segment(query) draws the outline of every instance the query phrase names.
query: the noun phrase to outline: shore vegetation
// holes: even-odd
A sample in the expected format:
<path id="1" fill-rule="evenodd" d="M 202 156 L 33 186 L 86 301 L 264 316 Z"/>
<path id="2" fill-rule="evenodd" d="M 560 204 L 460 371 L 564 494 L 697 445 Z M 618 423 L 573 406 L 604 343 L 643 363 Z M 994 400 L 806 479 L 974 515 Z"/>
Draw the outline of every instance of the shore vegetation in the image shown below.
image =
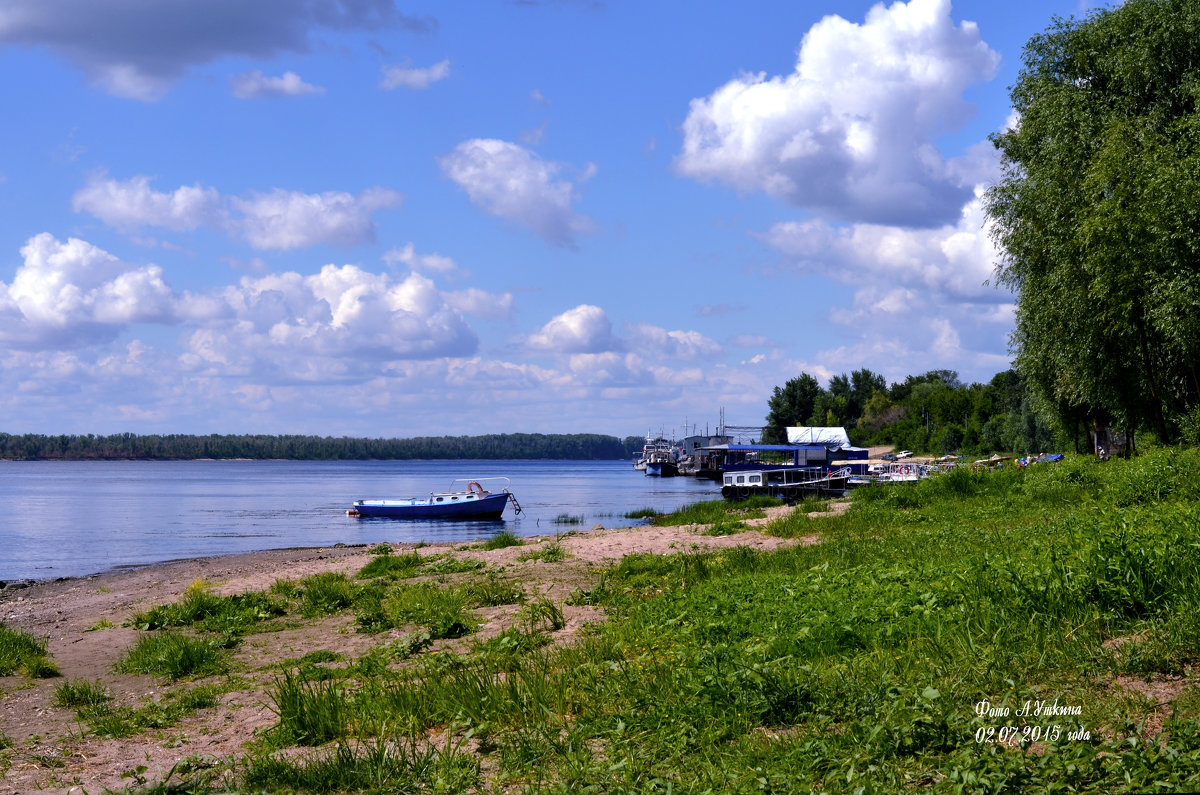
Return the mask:
<path id="1" fill-rule="evenodd" d="M 791 511 L 757 529 L 800 542 L 771 552 L 736 546 L 629 556 L 591 572 L 565 601 L 529 591 L 502 566 L 426 576 L 398 572 L 280 581 L 264 595 L 244 594 L 229 604 L 277 603 L 282 611 L 259 610 L 255 625 L 324 621 L 327 615 L 355 616 L 354 631 L 375 644 L 355 657 L 316 648 L 276 666 L 261 694 L 276 720 L 231 761 L 178 771 L 144 791 L 223 791 L 370 792 L 396 788 L 406 791 L 653 792 L 833 792 L 1170 791 L 1200 788 L 1200 697 L 1195 668 L 1200 653 L 1200 451 L 1162 448 L 1128 461 L 1070 457 L 1058 464 L 990 472 L 959 470 L 918 483 L 860 488 L 845 512 Z M 117 714 L 117 727 L 93 717 L 113 710 L 103 688 L 80 681 L 60 687 L 60 701 L 95 731 L 114 737 L 143 720 L 134 713 Z M 178 606 L 157 606 L 144 615 L 189 616 L 182 626 L 146 631 L 146 638 L 185 634 L 224 655 L 232 635 L 210 616 L 184 607 L 199 598 L 189 592 Z M 163 700 L 164 708 L 204 710 L 211 693 L 244 687 L 245 672 L 156 672 L 198 696 Z M 742 507 L 713 502 L 660 520 L 710 526 L 745 521 Z M 569 605 L 602 608 L 605 619 L 561 642 Z M 500 633 L 479 637 L 486 611 L 504 602 L 510 619 Z M 543 556 L 537 572 L 573 561 Z"/>

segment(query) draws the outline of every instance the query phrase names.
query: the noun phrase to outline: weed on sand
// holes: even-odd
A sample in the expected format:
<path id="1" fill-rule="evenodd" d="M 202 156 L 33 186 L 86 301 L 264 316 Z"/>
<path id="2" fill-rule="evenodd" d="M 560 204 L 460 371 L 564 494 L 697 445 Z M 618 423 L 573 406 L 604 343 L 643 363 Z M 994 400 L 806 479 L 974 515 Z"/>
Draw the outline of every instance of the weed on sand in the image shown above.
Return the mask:
<path id="1" fill-rule="evenodd" d="M 11 629 L 0 622 L 0 676 L 5 676 L 19 670 L 34 678 L 47 678 L 59 675 L 57 669 L 49 660 L 46 642 L 24 631 Z"/>

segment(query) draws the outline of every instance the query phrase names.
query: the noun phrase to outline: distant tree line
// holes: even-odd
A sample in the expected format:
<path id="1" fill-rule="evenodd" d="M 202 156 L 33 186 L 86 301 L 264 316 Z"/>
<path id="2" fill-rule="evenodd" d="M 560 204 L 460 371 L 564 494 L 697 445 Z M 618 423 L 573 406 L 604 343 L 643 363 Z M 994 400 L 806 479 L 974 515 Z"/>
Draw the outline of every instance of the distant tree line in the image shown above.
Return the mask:
<path id="1" fill-rule="evenodd" d="M 643 444 L 639 436 L 622 440 L 612 436 L 593 434 L 504 434 L 383 439 L 289 435 L 205 435 L 120 433 L 109 435 L 72 435 L 0 434 L 0 458 L 14 460 L 225 459 L 354 460 L 459 459 L 554 459 L 595 460 L 627 458 Z"/>
<path id="2" fill-rule="evenodd" d="M 804 372 L 774 390 L 768 402 L 764 442 L 785 442 L 788 426 L 843 426 L 854 444 L 863 446 L 890 445 L 920 453 L 978 453 L 1007 452 L 1026 454 L 1087 445 L 1087 430 L 1080 424 L 1064 424 L 1056 413 L 1043 407 L 1027 383 L 1013 370 L 998 373 L 988 384 L 963 384 L 954 370 L 935 370 L 888 385 L 884 377 L 865 369 L 833 377 L 825 388 L 812 375 Z"/>

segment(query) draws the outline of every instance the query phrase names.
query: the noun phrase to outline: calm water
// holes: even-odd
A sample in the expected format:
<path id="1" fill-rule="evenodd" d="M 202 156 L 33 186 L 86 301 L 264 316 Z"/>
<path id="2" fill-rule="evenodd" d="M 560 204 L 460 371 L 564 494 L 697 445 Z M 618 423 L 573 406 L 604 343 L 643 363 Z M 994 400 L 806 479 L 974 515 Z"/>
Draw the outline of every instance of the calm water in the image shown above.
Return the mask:
<path id="1" fill-rule="evenodd" d="M 719 485 L 694 478 L 648 478 L 625 461 L 447 461 L 391 462 L 192 461 L 188 462 L 0 462 L 0 580 L 78 576 L 161 561 L 276 548 L 388 542 L 465 541 L 488 537 L 503 529 L 525 536 L 603 525 L 628 526 L 624 513 L 647 507 L 666 512 L 688 503 L 719 497 Z M 510 505 L 501 522 L 445 522 L 350 518 L 345 513 L 354 499 L 411 496 L 447 489 L 454 478 L 506 476 L 525 513 L 515 518 Z M 583 518 L 577 526 L 554 522 L 562 514 Z"/>

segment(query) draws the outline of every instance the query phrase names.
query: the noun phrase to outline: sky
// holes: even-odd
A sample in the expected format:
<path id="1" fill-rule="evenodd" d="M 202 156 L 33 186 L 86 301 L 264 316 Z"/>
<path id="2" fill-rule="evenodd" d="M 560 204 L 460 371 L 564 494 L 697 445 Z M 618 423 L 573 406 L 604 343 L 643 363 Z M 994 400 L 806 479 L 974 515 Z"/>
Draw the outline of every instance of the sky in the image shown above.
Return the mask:
<path id="1" fill-rule="evenodd" d="M 1082 0 L 993 2 L 632 2 L 621 0 L 443 3 L 394 0 L 5 0 L 0 10 L 0 367 L 0 433 L 282 433 L 378 437 L 504 433 L 670 433 L 763 423 L 772 389 L 805 371 L 821 380 L 866 367 L 894 382 L 933 369 L 955 369 L 965 382 L 985 382 L 1009 367 L 1014 295 L 989 283 L 997 262 L 980 196 L 1000 173 L 988 136 L 1016 123 L 1008 96 L 1026 41 L 1060 18 L 1089 13 Z"/>

